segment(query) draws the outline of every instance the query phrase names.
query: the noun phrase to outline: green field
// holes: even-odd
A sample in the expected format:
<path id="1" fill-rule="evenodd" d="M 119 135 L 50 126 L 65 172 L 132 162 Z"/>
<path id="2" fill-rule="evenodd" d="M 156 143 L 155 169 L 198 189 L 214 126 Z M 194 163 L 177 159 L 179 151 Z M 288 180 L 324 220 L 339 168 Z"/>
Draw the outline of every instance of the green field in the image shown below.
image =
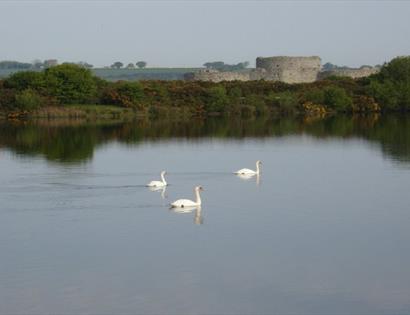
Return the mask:
<path id="1" fill-rule="evenodd" d="M 127 80 L 180 80 L 184 79 L 184 76 L 186 73 L 193 72 L 200 68 L 157 68 L 135 69 L 116 69 L 96 68 L 91 71 L 97 76 L 110 81 Z"/>
<path id="2" fill-rule="evenodd" d="M 201 68 L 157 68 L 135 69 L 120 69 L 100 68 L 96 68 L 91 70 L 95 75 L 106 80 L 112 81 L 125 80 L 135 81 L 136 80 L 183 80 L 186 73 L 197 71 L 197 70 Z M 0 69 L 0 78 L 5 78 L 11 74 L 23 70 L 17 69 Z"/>

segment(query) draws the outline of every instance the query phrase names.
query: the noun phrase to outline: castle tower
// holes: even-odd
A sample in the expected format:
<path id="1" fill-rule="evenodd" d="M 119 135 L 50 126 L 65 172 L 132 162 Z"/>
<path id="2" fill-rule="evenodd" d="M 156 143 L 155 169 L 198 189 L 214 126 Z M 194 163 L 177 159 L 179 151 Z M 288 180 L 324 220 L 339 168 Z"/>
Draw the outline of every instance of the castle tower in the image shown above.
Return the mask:
<path id="1" fill-rule="evenodd" d="M 260 72 L 265 80 L 280 81 L 288 83 L 304 83 L 313 82 L 317 80 L 319 72 L 321 68 L 321 60 L 319 56 L 303 57 L 298 57 L 278 56 L 276 57 L 258 57 L 256 60 L 256 71 Z"/>

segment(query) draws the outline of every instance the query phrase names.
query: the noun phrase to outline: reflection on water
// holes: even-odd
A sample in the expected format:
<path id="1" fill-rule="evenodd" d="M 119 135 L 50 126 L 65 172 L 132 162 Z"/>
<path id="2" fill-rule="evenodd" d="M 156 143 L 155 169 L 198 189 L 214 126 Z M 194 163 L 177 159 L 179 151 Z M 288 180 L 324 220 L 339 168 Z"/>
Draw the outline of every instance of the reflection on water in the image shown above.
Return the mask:
<path id="1" fill-rule="evenodd" d="M 161 198 L 164 199 L 166 198 L 166 186 L 159 187 L 153 186 L 149 186 L 148 189 L 153 192 L 160 192 Z"/>
<path id="2" fill-rule="evenodd" d="M 192 121 L 139 121 L 130 123 L 96 124 L 46 122 L 19 124 L 0 125 L 0 314 L 378 314 L 410 314 L 409 298 L 410 294 L 410 195 L 408 191 L 410 180 L 410 119 L 402 116 L 383 116 L 347 117 L 313 118 L 236 120 L 215 119 Z M 199 185 L 206 188 L 201 207 L 170 209 L 170 202 L 182 196 L 192 198 L 192 188 Z M 238 176 L 232 172 L 246 166 L 252 168 L 257 158 L 264 162 L 261 176 Z M 164 169 L 168 170 L 166 189 L 155 190 L 145 185 Z"/>
<path id="3" fill-rule="evenodd" d="M 170 210 L 175 213 L 182 214 L 186 213 L 190 213 L 194 212 L 195 213 L 194 218 L 194 223 L 198 225 L 204 223 L 204 220 L 202 216 L 202 207 L 200 206 L 191 206 L 193 207 L 175 208 L 171 208 Z"/>
<path id="4" fill-rule="evenodd" d="M 236 176 L 242 180 L 247 181 L 252 180 L 250 179 L 255 179 L 255 181 L 256 185 L 260 185 L 260 174 L 236 174 Z"/>
<path id="5" fill-rule="evenodd" d="M 0 147 L 7 148 L 18 154 L 27 155 L 44 155 L 48 160 L 63 163 L 76 163 L 92 159 L 95 148 L 111 141 L 117 141 L 131 146 L 148 140 L 153 141 L 179 138 L 190 139 L 207 137 L 240 139 L 246 137 L 279 137 L 306 134 L 316 138 L 359 138 L 376 143 L 387 156 L 397 161 L 406 163 L 410 161 L 410 117 L 401 115 L 369 116 L 340 116 L 321 119 L 303 118 L 260 118 L 249 120 L 215 118 L 203 120 L 199 119 L 194 121 L 156 120 L 151 121 L 143 120 L 124 123 L 104 124 L 92 124 L 64 121 L 60 125 L 55 121 L 40 121 L 36 123 L 6 123 L 0 124 Z"/>
<path id="6" fill-rule="evenodd" d="M 175 208 L 171 208 L 170 210 L 175 213 L 178 214 L 182 214 L 193 213 L 194 211 L 194 224 L 199 225 L 203 224 L 204 222 L 204 220 L 202 214 L 202 207 L 200 206 L 189 206 L 191 207 Z"/>

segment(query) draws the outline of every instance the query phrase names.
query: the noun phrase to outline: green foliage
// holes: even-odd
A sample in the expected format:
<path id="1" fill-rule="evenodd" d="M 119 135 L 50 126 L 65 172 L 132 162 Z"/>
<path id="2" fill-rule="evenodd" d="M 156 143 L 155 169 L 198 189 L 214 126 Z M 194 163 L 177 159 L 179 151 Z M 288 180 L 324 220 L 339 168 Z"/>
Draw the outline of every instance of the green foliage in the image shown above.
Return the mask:
<path id="1" fill-rule="evenodd" d="M 157 116 L 163 113 L 171 113 L 199 115 L 213 114 L 215 113 L 257 115 L 272 111 L 288 113 L 307 112 L 319 112 L 323 114 L 330 111 L 355 112 L 377 112 L 381 110 L 410 110 L 410 57 L 400 57 L 383 66 L 380 74 L 357 80 L 349 78 L 336 78 L 301 84 L 288 84 L 281 82 L 261 81 L 235 81 L 214 83 L 210 82 L 174 80 L 168 81 L 151 80 L 143 81 L 123 81 L 111 82 L 93 76 L 90 70 L 74 64 L 65 64 L 49 68 L 41 72 L 24 72 L 16 73 L 0 83 L 0 107 L 4 110 L 14 109 L 29 110 L 51 102 L 62 105 L 73 104 L 105 104 L 129 108 L 141 110 L 141 113 Z M 113 72 L 144 73 L 149 70 L 129 69 L 107 70 Z"/>
<path id="2" fill-rule="evenodd" d="M 226 90 L 223 86 L 216 86 L 209 88 L 207 95 L 206 102 L 206 107 L 207 111 L 212 112 L 221 112 L 223 111 L 225 106 L 228 104 L 228 100 L 229 100 L 227 95 Z"/>
<path id="3" fill-rule="evenodd" d="M 304 94 L 304 101 L 313 103 L 314 104 L 321 105 L 325 103 L 325 97 L 324 92 L 322 89 L 316 88 L 315 89 L 309 90 Z"/>
<path id="4" fill-rule="evenodd" d="M 232 88 L 228 91 L 228 93 L 229 97 L 233 99 L 240 99 L 238 98 L 242 97 L 242 91 L 240 87 L 236 86 Z"/>
<path id="5" fill-rule="evenodd" d="M 368 93 L 376 99 L 376 101 L 383 105 L 383 109 L 388 110 L 410 110 L 410 56 L 405 57 L 399 57 L 394 59 L 382 67 L 380 73 L 371 77 L 368 87 Z"/>
<path id="6" fill-rule="evenodd" d="M 83 124 L 75 123 L 70 126 L 66 120 L 61 121 L 59 126 L 56 122 L 44 121 L 40 124 L 32 124 L 0 123 L 0 147 L 27 156 L 40 155 L 48 160 L 58 163 L 77 163 L 86 161 L 92 157 L 95 149 L 114 140 L 122 143 L 137 144 L 146 139 L 155 139 L 212 137 L 225 138 L 279 136 L 301 134 L 307 134 L 318 139 L 355 137 L 376 143 L 387 156 L 393 157 L 394 161 L 408 166 L 410 161 L 410 119 L 404 115 L 396 115 L 359 115 L 351 117 L 350 115 L 334 115 L 321 119 L 308 120 L 291 117 L 264 117 L 253 119 L 218 118 L 204 119 L 176 119 L 138 120 L 120 124 L 111 122 L 97 123 L 84 122 Z M 253 115 L 253 108 L 244 106 L 243 110 L 244 114 Z M 104 106 L 94 106 L 99 109 Z"/>
<path id="7" fill-rule="evenodd" d="M 0 84 L 0 110 L 9 110 L 14 108 L 15 102 L 15 91 L 14 91 L 10 89 L 6 89 L 1 87 L 2 84 Z"/>
<path id="8" fill-rule="evenodd" d="M 381 69 L 380 73 L 375 76 L 380 82 L 391 81 L 397 83 L 406 83 L 410 82 L 410 55 L 405 57 L 399 57 L 395 58 L 388 63 L 384 65 Z"/>
<path id="9" fill-rule="evenodd" d="M 339 87 L 329 86 L 331 87 L 327 87 L 323 90 L 324 100 L 323 104 L 333 109 L 340 111 L 347 111 L 351 110 L 352 102 L 352 98 L 347 94 L 345 90 Z"/>
<path id="10" fill-rule="evenodd" d="M 278 110 L 284 112 L 292 112 L 296 111 L 298 106 L 299 106 L 299 102 L 296 94 L 291 92 L 292 91 L 283 91 L 285 92 L 270 93 L 268 97 L 268 101 L 269 100 L 271 105 Z"/>
<path id="11" fill-rule="evenodd" d="M 377 80 L 371 80 L 368 87 L 369 94 L 373 96 L 377 101 L 384 105 L 384 109 L 395 110 L 399 110 L 400 107 L 399 104 L 400 95 L 398 90 L 395 85 L 392 81 L 387 81 L 383 83 Z"/>
<path id="12" fill-rule="evenodd" d="M 141 101 L 144 95 L 142 84 L 138 82 L 120 81 L 113 84 L 107 86 L 103 94 L 102 98 L 103 103 L 107 104 L 116 105 L 124 107 L 136 107 L 141 104 Z"/>
<path id="13" fill-rule="evenodd" d="M 142 69 L 146 67 L 147 66 L 147 62 L 143 61 L 138 61 L 136 64 L 136 66 L 140 69 Z"/>
<path id="14" fill-rule="evenodd" d="M 15 61 L 0 61 L 0 69 L 29 69 L 33 67 L 34 66 L 30 63 L 23 63 Z"/>
<path id="15" fill-rule="evenodd" d="M 120 69 L 125 65 L 121 62 L 117 61 L 118 62 L 114 62 L 110 67 L 116 69 Z"/>
<path id="16" fill-rule="evenodd" d="M 11 88 L 20 91 L 27 89 L 31 89 L 41 91 L 45 86 L 44 74 L 42 72 L 28 71 L 21 71 L 23 72 L 18 72 L 12 75 L 4 81 L 4 86 L 7 88 Z"/>
<path id="17" fill-rule="evenodd" d="M 255 112 L 255 114 L 260 115 L 264 114 L 268 112 L 268 108 L 266 105 L 264 98 L 259 95 L 256 95 L 252 94 L 254 95 L 249 95 L 246 99 L 246 105 L 250 106 Z"/>
<path id="18" fill-rule="evenodd" d="M 18 92 L 15 96 L 15 107 L 21 110 L 28 111 L 32 110 L 37 109 L 42 106 L 42 98 L 36 91 L 29 89 L 27 89 L 20 92 Z"/>
<path id="19" fill-rule="evenodd" d="M 208 69 L 213 69 L 221 71 L 237 71 L 246 69 L 249 65 L 249 62 L 245 61 L 246 62 L 241 62 L 237 64 L 230 65 L 225 63 L 221 61 L 217 61 L 213 62 L 210 62 L 204 63 L 204 66 Z"/>
<path id="20" fill-rule="evenodd" d="M 47 87 L 47 91 L 49 95 L 54 97 L 62 104 L 90 103 L 94 102 L 97 94 L 97 83 L 90 70 L 73 64 L 65 64 L 46 69 L 44 72 L 45 83 Z"/>

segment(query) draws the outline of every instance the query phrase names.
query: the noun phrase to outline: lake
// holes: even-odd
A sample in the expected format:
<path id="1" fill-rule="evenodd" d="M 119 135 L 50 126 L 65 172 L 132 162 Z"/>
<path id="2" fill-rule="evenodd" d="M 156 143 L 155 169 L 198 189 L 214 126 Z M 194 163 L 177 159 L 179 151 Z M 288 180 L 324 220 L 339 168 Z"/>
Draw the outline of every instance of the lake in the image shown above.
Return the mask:
<path id="1" fill-rule="evenodd" d="M 102 123 L 89 123 L 81 121 L 48 121 L 0 123 L 0 314 L 345 314 L 410 314 L 410 116 L 374 116 L 363 117 L 295 118 L 221 119 L 178 121 L 145 121 Z M 194 199 L 193 187 L 203 185 L 202 207 L 184 213 L 169 209 L 169 203 L 180 198 Z M 262 161 L 261 176 L 245 179 L 234 175 L 233 171 L 245 167 L 253 169 L 258 158 Z M 143 185 L 157 179 L 161 170 L 166 170 L 169 185 L 165 191 L 152 191 Z"/>

